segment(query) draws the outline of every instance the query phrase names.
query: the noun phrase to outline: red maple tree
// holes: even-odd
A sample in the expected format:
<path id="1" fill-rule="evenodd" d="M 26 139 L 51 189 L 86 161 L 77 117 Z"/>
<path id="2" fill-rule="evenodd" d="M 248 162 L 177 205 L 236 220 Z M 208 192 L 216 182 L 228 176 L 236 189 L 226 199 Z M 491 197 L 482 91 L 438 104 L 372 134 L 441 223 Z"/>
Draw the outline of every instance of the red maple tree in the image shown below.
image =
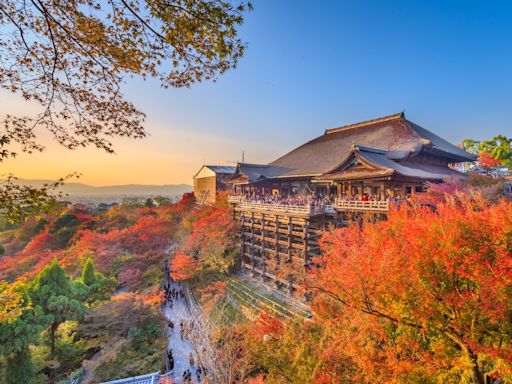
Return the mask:
<path id="1" fill-rule="evenodd" d="M 315 310 L 325 326 L 329 326 L 332 346 L 341 346 L 342 353 L 350 358 L 358 369 L 360 382 L 406 382 L 423 377 L 451 378 L 472 377 L 473 383 L 484 383 L 485 377 L 512 377 L 512 348 L 509 321 L 512 311 L 511 291 L 512 281 L 512 251 L 510 237 L 512 230 L 512 203 L 504 200 L 495 205 L 473 196 L 453 199 L 438 205 L 436 210 L 415 206 L 393 211 L 387 221 L 372 225 L 356 226 L 340 229 L 324 235 L 322 245 L 324 251 L 320 269 L 313 273 L 307 285 L 321 293 L 315 301 Z"/>
<path id="2" fill-rule="evenodd" d="M 479 156 L 478 157 L 478 162 L 481 167 L 489 169 L 495 167 L 499 166 L 501 164 L 499 160 L 498 160 L 492 156 L 487 152 L 480 152 Z"/>
<path id="3" fill-rule="evenodd" d="M 186 280 L 192 278 L 198 269 L 199 265 L 194 259 L 194 258 L 182 252 L 177 252 L 171 262 L 170 271 L 170 275 L 172 279 L 179 280 Z"/>

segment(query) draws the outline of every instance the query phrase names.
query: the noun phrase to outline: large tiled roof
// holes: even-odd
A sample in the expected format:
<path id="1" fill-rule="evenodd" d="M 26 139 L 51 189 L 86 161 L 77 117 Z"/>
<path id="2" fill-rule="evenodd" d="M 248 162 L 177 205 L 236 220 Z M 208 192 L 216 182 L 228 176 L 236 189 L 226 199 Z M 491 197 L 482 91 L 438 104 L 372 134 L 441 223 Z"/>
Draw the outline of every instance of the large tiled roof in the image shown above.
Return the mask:
<path id="1" fill-rule="evenodd" d="M 369 147 L 383 150 L 389 152 L 388 157 L 398 159 L 412 158 L 422 151 L 434 153 L 450 162 L 474 161 L 475 157 L 427 130 L 407 120 L 403 112 L 393 115 L 328 130 L 321 136 L 293 150 L 271 163 L 271 165 L 286 169 L 279 177 L 315 175 L 320 175 L 330 171 L 349 154 L 354 143 Z"/>
<path id="2" fill-rule="evenodd" d="M 393 152 L 388 152 L 381 150 L 357 145 L 353 145 L 351 152 L 346 157 L 338 167 L 323 175 L 316 177 L 320 180 L 339 180 L 362 179 L 368 177 L 374 178 L 395 175 L 417 179 L 434 180 L 441 180 L 451 176 L 461 176 L 464 174 L 445 166 L 416 162 L 409 160 L 393 160 Z M 349 167 L 351 158 L 355 158 L 369 167 Z"/>

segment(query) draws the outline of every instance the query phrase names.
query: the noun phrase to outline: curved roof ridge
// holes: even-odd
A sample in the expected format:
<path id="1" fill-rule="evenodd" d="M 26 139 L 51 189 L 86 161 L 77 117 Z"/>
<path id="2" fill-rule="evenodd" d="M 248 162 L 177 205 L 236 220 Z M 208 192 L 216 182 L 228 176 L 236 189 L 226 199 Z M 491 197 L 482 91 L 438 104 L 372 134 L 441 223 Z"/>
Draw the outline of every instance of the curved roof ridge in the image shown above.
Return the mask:
<path id="1" fill-rule="evenodd" d="M 236 164 L 240 166 L 255 167 L 267 167 L 271 166 L 269 164 L 251 163 L 244 163 L 240 162 Z"/>
<path id="2" fill-rule="evenodd" d="M 335 128 L 325 130 L 324 134 L 326 135 L 350 129 L 357 128 L 361 127 L 394 120 L 405 118 L 405 114 L 402 110 L 402 112 L 373 119 L 364 121 L 343 126 Z"/>
<path id="3" fill-rule="evenodd" d="M 354 144 L 353 145 L 353 149 L 366 152 L 369 152 L 381 154 L 386 154 L 388 151 L 381 149 L 371 147 L 367 146 L 360 145 L 356 143 Z"/>

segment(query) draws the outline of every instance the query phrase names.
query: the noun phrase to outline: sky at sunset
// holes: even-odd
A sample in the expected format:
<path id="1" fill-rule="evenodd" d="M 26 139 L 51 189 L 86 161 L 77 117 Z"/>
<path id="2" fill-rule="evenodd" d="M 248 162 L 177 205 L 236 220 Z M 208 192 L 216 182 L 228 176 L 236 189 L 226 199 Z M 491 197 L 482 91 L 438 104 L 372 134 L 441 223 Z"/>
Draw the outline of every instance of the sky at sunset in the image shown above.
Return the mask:
<path id="1" fill-rule="evenodd" d="M 489 138 L 498 133 L 512 135 L 511 114 L 512 106 L 512 1 L 288 1 L 254 0 L 254 11 L 248 15 L 240 34 L 248 44 L 248 49 L 238 68 L 227 73 L 216 82 L 199 84 L 190 89 L 161 89 L 155 81 L 127 80 L 124 91 L 128 98 L 147 114 L 146 126 L 151 136 L 143 140 L 114 139 L 117 154 L 109 155 L 95 149 L 68 151 L 51 142 L 50 136 L 42 133 L 41 138 L 47 149 L 42 153 L 24 154 L 0 164 L 0 174 L 12 173 L 21 178 L 57 178 L 74 171 L 82 174 L 81 182 L 96 185 L 139 183 L 146 184 L 165 184 L 192 183 L 192 176 L 203 163 L 232 164 L 240 160 L 244 150 L 246 162 L 269 162 L 295 147 L 323 133 L 325 129 L 403 111 L 409 119 L 456 144 L 469 137 L 479 139 Z M 0 116 L 10 113 L 36 113 L 38 109 L 5 92 L 0 92 Z"/>

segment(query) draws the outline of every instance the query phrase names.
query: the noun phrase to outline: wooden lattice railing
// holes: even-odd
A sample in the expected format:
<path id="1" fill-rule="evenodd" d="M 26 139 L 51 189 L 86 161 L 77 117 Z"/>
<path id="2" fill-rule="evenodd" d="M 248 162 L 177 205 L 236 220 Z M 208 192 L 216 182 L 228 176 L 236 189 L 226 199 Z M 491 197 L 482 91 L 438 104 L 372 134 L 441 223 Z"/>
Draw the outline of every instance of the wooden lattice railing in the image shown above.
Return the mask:
<path id="1" fill-rule="evenodd" d="M 372 211 L 385 212 L 389 211 L 390 201 L 361 201 L 337 200 L 331 205 L 321 205 L 317 206 L 309 205 L 293 205 L 273 203 L 268 203 L 246 200 L 244 196 L 240 195 L 230 195 L 228 198 L 228 202 L 237 206 L 242 209 L 262 211 L 266 211 L 275 213 L 292 214 L 311 216 L 327 213 L 334 213 L 335 210 L 342 211 Z"/>
<path id="2" fill-rule="evenodd" d="M 389 211 L 389 201 L 357 201 L 337 200 L 334 205 L 335 209 L 342 211 L 344 210 L 365 211 L 380 211 L 385 212 Z"/>

